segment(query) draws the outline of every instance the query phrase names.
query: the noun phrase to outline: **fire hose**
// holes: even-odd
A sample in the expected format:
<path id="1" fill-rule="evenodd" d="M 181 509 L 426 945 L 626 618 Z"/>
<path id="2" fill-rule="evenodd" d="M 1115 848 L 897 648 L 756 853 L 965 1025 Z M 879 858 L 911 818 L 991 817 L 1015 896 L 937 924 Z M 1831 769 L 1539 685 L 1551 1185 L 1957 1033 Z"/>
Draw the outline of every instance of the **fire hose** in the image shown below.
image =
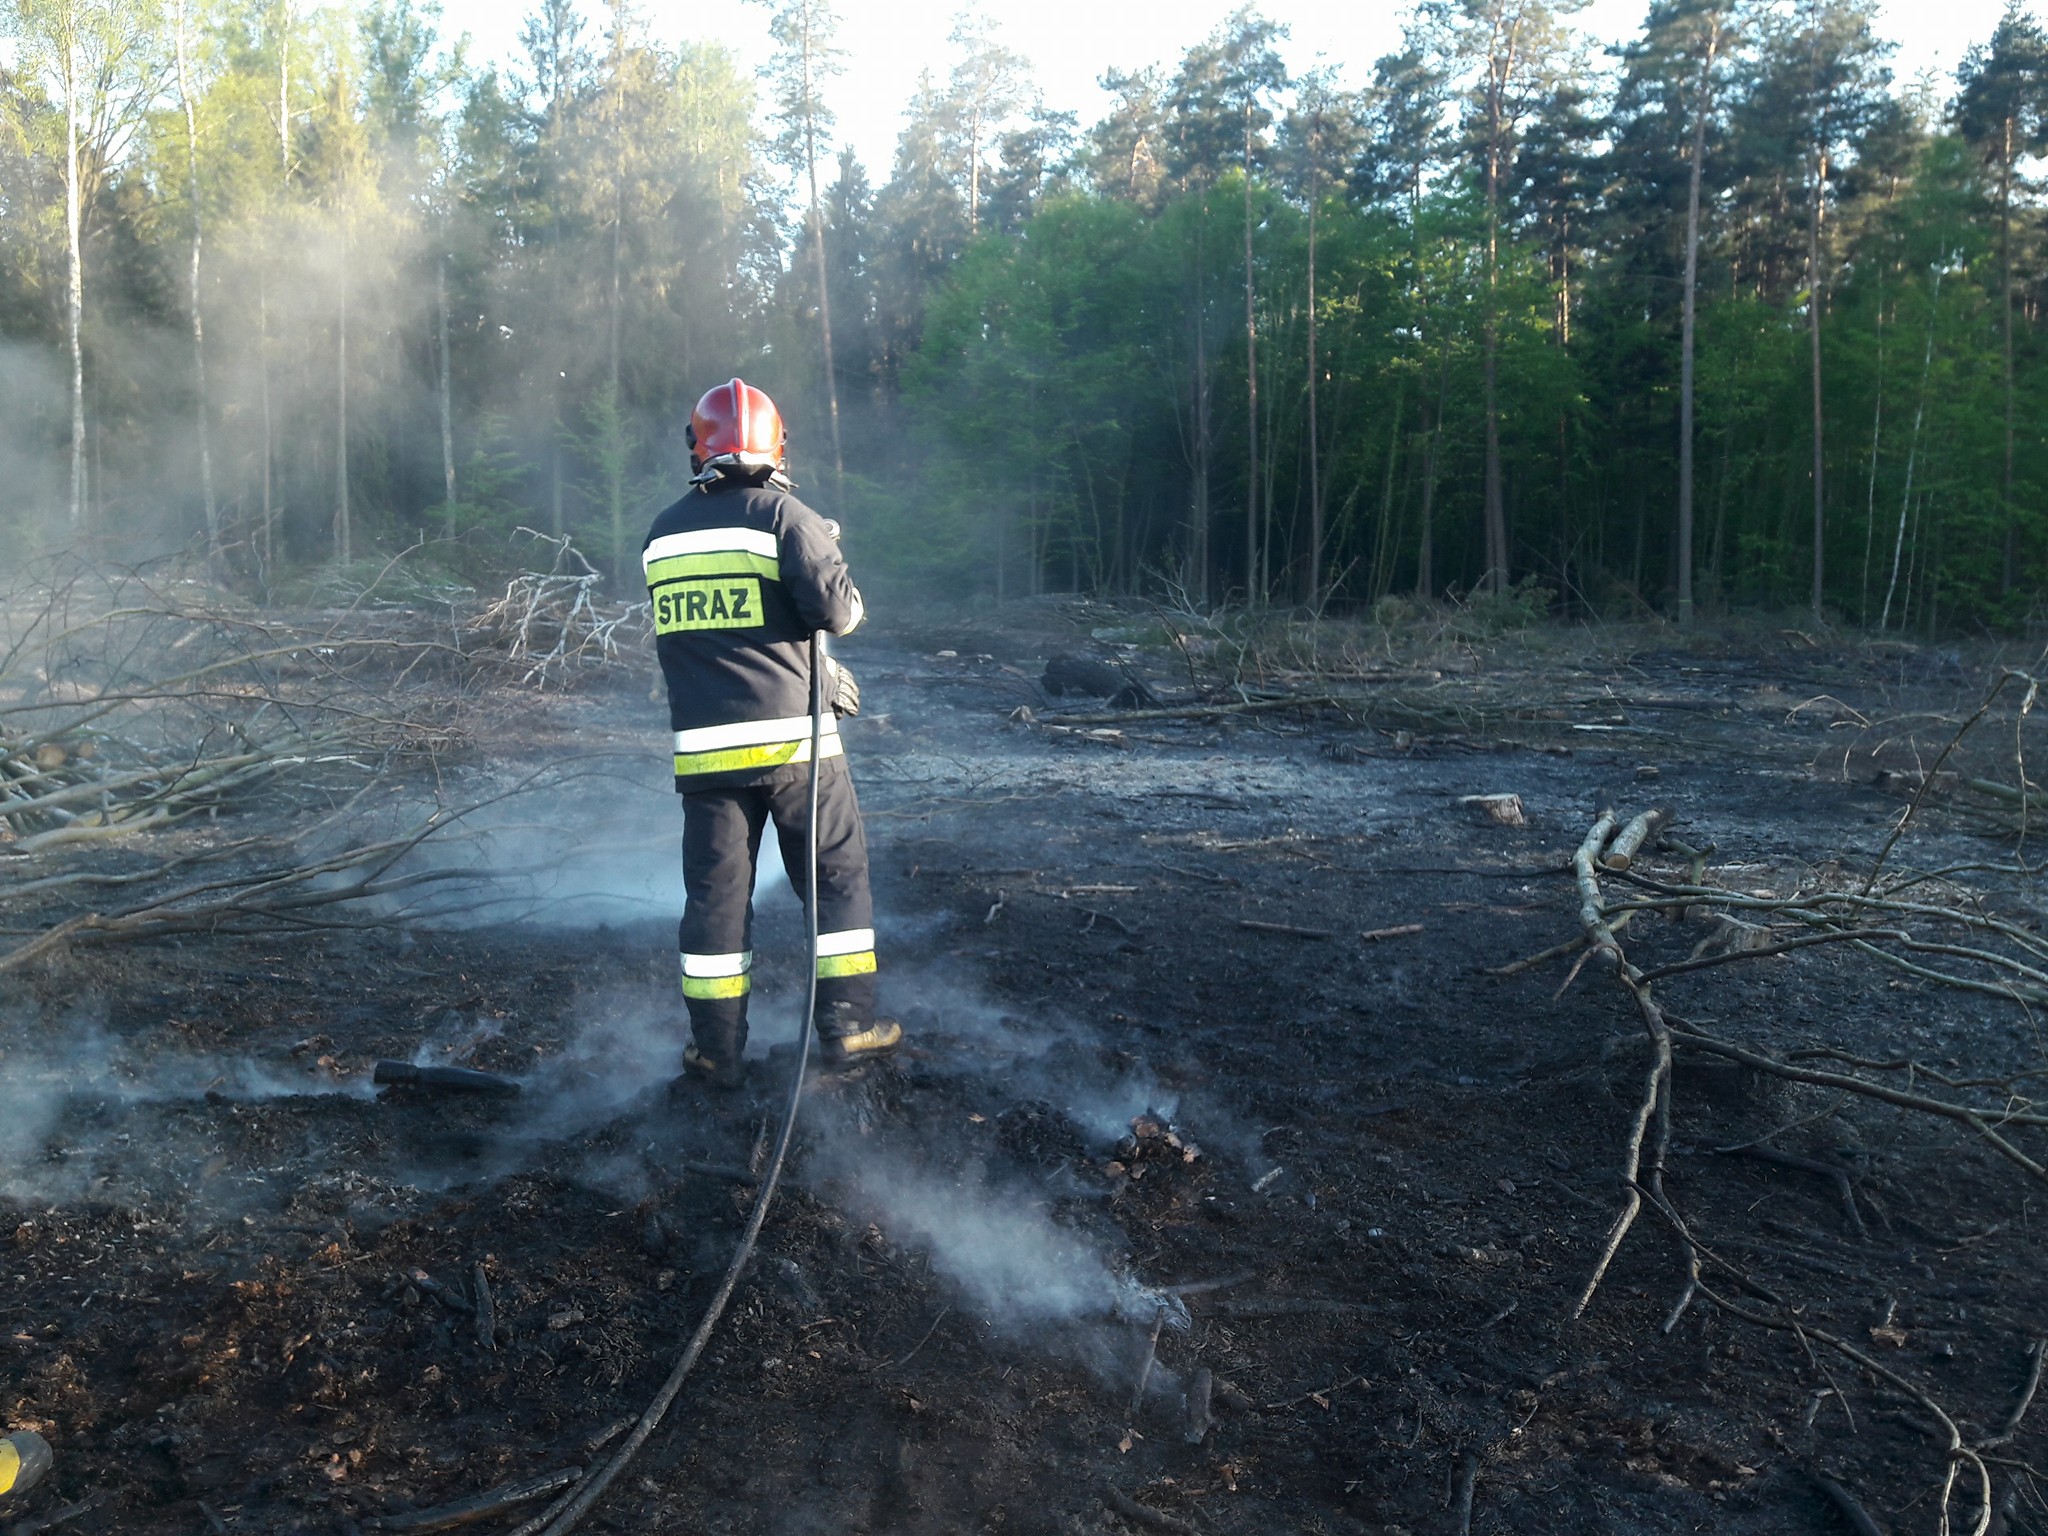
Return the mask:
<path id="1" fill-rule="evenodd" d="M 752 1256 L 783 1171 L 799 1109 L 814 1036 L 818 988 L 818 825 L 823 711 L 828 707 L 822 685 L 826 650 L 822 632 L 811 635 L 810 742 L 807 800 L 805 908 L 808 989 L 783 1120 L 745 1227 L 718 1288 L 707 1309 L 664 1382 L 616 1452 L 556 1504 L 516 1528 L 507 1536 L 568 1536 L 658 1428 L 697 1361 L 731 1299 L 743 1271 Z"/>

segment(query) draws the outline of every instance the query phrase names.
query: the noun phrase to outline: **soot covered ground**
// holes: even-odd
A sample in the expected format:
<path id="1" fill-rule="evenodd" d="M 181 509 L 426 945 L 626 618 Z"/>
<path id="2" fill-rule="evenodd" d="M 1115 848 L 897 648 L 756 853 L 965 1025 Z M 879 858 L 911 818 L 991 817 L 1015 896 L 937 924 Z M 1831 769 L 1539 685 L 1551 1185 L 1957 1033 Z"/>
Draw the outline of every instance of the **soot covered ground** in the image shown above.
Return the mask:
<path id="1" fill-rule="evenodd" d="M 1610 976 L 1484 972 L 1572 935 L 1575 899 L 1562 867 L 1601 798 L 1675 804 L 1688 835 L 1759 881 L 1876 847 L 1899 802 L 1822 768 L 1832 715 L 1787 709 L 1821 692 L 1849 710 L 1966 688 L 1888 657 L 1584 655 L 1544 665 L 1558 688 L 1639 702 L 1566 713 L 1551 738 L 1518 746 L 1371 730 L 1339 716 L 1133 722 L 1116 742 L 1009 720 L 1072 622 L 1038 611 L 852 647 L 870 714 L 848 731 L 871 820 L 888 994 L 912 1030 L 900 1061 L 816 1088 L 758 1258 L 675 1411 L 586 1528 L 662 1532 L 1419 1532 L 1488 1531 L 1847 1530 L 1810 1473 L 1831 1473 L 1896 1529 L 1931 1528 L 1940 1452 L 1878 1382 L 1698 1304 L 1663 1332 L 1684 1268 L 1668 1232 L 1641 1223 L 1583 1322 L 1567 1316 L 1617 1206 L 1619 1153 L 1644 1066 L 1642 1031 Z M 737 1103 L 663 1093 L 679 1042 L 670 924 L 647 911 L 609 922 L 440 923 L 87 951 L 28 977 L 5 1005 L 2 1415 L 53 1440 L 59 1464 L 36 1514 L 96 1496 L 66 1529 L 136 1533 L 342 1531 L 600 1454 L 661 1381 L 732 1250 L 780 1090 L 772 1057 Z M 1692 1071 L 1679 1078 L 1671 1188 L 1695 1221 L 1815 1325 L 1868 1342 L 1981 1429 L 2011 1411 L 2048 1304 L 2027 1188 L 1964 1135 L 1879 1108 Z M 1761 1044 L 1821 1044 L 2007 1072 L 2042 1065 L 2041 1044 L 2016 1009 L 1896 982 L 1830 952 L 1673 980 L 1668 1004 Z M 640 680 L 506 713 L 480 754 L 503 773 L 569 737 L 637 752 L 656 714 Z M 368 1092 L 378 1056 L 465 1062 L 527 1082 L 510 1103 Z M 800 940 L 791 906 L 764 907 L 762 1044 L 787 1032 Z M 1716 1151 L 1807 1116 L 1785 1144 L 1854 1174 L 1868 1237 L 1824 1177 Z M 1462 794 L 1519 793 L 1530 825 L 1502 828 L 1458 808 Z M 1631 935 L 1643 954 L 1683 956 L 1698 934 L 1653 918 Z M 1936 829 L 1919 857 L 1982 856 L 1983 844 Z M 2039 1455 L 2029 1420 L 2012 1459 Z"/>

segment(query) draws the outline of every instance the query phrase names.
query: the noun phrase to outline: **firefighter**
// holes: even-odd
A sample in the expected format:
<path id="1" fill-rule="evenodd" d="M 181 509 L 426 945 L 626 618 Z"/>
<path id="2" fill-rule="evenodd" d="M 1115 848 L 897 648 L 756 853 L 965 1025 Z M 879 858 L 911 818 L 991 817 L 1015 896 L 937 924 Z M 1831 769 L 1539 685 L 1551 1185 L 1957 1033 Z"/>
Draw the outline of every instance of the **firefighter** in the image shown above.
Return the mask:
<path id="1" fill-rule="evenodd" d="M 752 962 L 752 896 L 760 838 L 772 822 L 791 881 L 801 898 L 809 875 L 807 840 L 812 742 L 811 638 L 853 632 L 864 616 L 863 602 L 837 546 L 837 528 L 798 499 L 785 472 L 785 433 L 778 410 L 764 392 L 736 378 L 703 394 L 689 422 L 692 489 L 655 518 L 642 553 L 674 735 L 674 782 L 683 807 L 686 903 L 680 927 L 682 987 L 693 1036 L 683 1055 L 685 1075 L 721 1089 L 741 1087 Z M 902 1040 L 899 1024 L 876 1016 L 876 963 L 864 828 L 838 730 L 838 716 L 858 714 L 859 692 L 851 673 L 828 656 L 824 666 L 817 815 L 818 1039 L 822 1062 L 835 1067 L 889 1055 Z"/>

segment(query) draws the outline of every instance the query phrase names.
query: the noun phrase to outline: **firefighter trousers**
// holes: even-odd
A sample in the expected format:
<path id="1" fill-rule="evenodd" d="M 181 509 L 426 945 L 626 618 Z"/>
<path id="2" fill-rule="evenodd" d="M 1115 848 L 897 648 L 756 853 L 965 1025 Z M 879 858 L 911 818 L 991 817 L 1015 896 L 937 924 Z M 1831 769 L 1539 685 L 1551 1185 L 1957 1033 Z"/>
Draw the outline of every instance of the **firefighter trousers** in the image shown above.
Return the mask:
<path id="1" fill-rule="evenodd" d="M 683 854 L 686 902 L 679 935 L 683 989 L 695 1043 L 701 1053 L 717 1061 L 735 1061 L 745 1048 L 752 963 L 752 899 L 760 837 L 772 822 L 785 868 L 800 899 L 807 893 L 808 767 L 783 769 L 753 784 L 681 793 L 684 816 Z M 868 863 L 863 824 L 849 769 L 841 756 L 819 764 L 818 838 L 818 1030 L 825 1037 L 841 1037 L 866 1028 L 874 1017 L 876 965 Z"/>

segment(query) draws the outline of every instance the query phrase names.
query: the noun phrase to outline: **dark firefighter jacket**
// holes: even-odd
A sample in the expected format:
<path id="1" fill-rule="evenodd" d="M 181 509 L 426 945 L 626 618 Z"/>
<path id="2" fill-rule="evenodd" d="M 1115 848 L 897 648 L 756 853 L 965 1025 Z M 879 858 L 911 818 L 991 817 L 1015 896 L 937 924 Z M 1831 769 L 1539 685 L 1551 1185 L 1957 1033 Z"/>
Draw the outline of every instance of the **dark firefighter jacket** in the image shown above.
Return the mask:
<path id="1" fill-rule="evenodd" d="M 694 489 L 657 516 L 642 551 L 660 659 L 669 694 L 677 791 L 742 784 L 788 765 L 809 762 L 811 748 L 809 639 L 815 631 L 848 634 L 865 614 L 829 523 L 793 495 L 767 486 L 722 479 Z M 842 753 L 835 716 L 828 707 L 823 717 L 820 757 Z"/>

